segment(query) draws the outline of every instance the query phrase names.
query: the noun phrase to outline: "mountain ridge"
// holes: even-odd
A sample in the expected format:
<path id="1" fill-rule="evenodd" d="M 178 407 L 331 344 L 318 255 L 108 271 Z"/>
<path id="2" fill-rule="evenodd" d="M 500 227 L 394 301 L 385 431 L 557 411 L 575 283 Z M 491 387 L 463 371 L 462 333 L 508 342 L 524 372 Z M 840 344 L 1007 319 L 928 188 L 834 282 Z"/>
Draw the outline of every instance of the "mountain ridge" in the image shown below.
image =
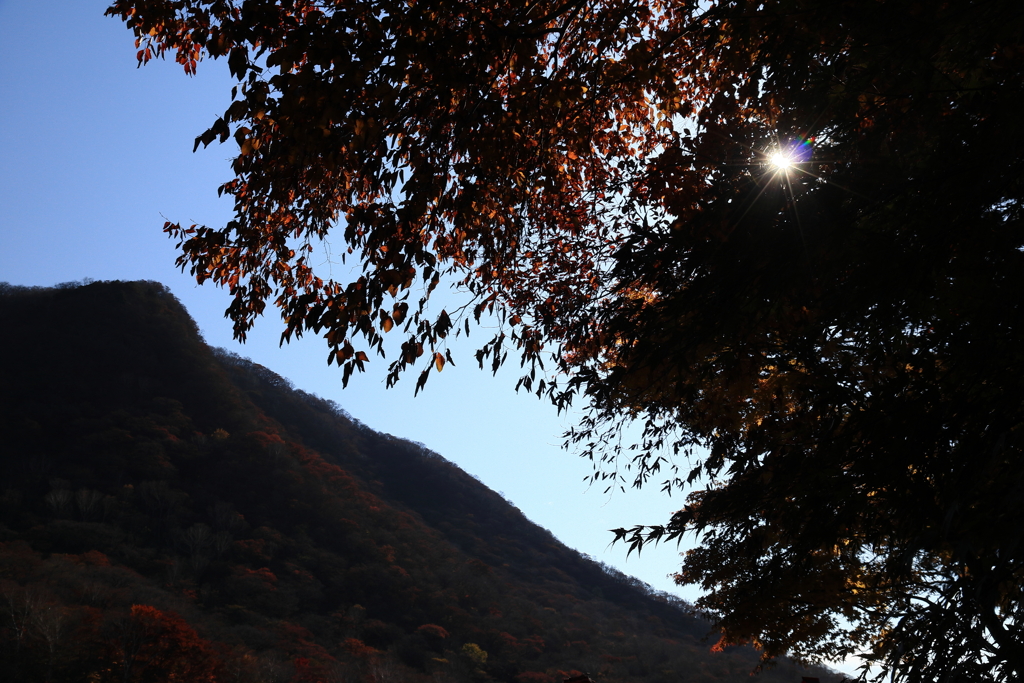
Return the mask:
<path id="1" fill-rule="evenodd" d="M 0 605 L 24 618 L 9 617 L 0 634 L 0 661 L 23 680 L 176 680 L 175 658 L 192 663 L 192 680 L 282 681 L 323 680 L 555 683 L 561 676 L 588 671 L 599 683 L 638 679 L 655 681 L 726 680 L 748 675 L 757 655 L 744 647 L 711 656 L 700 638 L 707 628 L 680 603 L 569 549 L 500 496 L 441 456 L 417 444 L 373 431 L 330 402 L 295 389 L 276 373 L 231 353 L 208 348 L 181 304 L 159 283 L 106 282 L 45 288 L 0 287 L 0 316 L 13 323 L 0 330 L 0 428 L 5 446 L 0 466 L 5 488 L 0 499 Z M 761 676 L 766 680 L 793 680 L 799 670 L 787 662 Z M 125 644 L 128 632 L 149 633 L 135 656 Z M 63 619 L 63 635 L 47 635 L 45 614 Z"/>

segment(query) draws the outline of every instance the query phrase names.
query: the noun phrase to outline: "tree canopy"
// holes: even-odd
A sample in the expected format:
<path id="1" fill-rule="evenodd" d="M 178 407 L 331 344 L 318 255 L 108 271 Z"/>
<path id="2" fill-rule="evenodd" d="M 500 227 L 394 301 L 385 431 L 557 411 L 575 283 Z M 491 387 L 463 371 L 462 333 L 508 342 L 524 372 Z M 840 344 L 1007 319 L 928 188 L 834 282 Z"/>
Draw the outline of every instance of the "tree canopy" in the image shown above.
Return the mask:
<path id="1" fill-rule="evenodd" d="M 108 9 L 137 33 L 140 63 L 169 52 L 191 73 L 203 57 L 225 57 L 239 83 L 231 106 L 195 143 L 236 140 L 235 176 L 220 188 L 235 200 L 235 218 L 224 227 L 165 225 L 182 247 L 180 265 L 231 290 L 234 328 L 241 339 L 270 300 L 282 311 L 285 340 L 308 331 L 324 335 L 347 380 L 395 327 L 406 338 L 388 377 L 421 363 L 418 387 L 448 359 L 445 339 L 488 312 L 500 315 L 503 327 L 477 354 L 497 368 L 512 343 L 529 369 L 521 384 L 561 405 L 581 397 L 591 409 L 569 438 L 597 463 L 594 480 L 661 479 L 665 489 L 690 488 L 685 507 L 664 526 L 617 530 L 634 548 L 694 532 L 702 542 L 686 555 L 678 579 L 707 590 L 699 605 L 715 618 L 725 644 L 754 641 L 768 659 L 786 652 L 810 659 L 863 653 L 902 680 L 1012 680 L 1024 675 L 1021 602 L 1024 483 L 1022 440 L 1024 241 L 1022 218 L 1024 7 L 1012 1 L 717 0 L 543 0 L 536 2 L 119 0 Z M 360 270 L 346 281 L 316 273 L 309 256 L 324 240 L 341 236 Z M 426 299 L 444 279 L 459 281 L 472 300 L 467 308 L 427 315 Z M 636 419 L 644 425 L 643 440 L 620 453 L 606 437 Z"/>

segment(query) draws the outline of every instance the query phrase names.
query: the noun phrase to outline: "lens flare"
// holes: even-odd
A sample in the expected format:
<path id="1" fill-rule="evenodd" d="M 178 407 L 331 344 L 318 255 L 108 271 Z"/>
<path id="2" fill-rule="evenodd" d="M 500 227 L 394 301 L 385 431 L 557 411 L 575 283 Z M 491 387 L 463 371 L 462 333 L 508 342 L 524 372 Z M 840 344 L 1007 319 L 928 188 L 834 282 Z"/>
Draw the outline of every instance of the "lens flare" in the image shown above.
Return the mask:
<path id="1" fill-rule="evenodd" d="M 770 165 L 779 171 L 785 171 L 810 160 L 813 151 L 812 144 L 815 138 L 809 137 L 789 144 L 783 145 L 769 155 L 768 160 Z"/>

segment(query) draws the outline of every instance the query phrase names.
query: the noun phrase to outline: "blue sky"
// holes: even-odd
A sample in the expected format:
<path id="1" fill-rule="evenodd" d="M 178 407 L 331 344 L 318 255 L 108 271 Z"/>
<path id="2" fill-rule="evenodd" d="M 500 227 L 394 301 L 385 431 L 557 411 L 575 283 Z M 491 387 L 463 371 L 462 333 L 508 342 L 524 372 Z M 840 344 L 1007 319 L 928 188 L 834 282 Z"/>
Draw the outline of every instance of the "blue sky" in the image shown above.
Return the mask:
<path id="1" fill-rule="evenodd" d="M 92 0 L 0 0 L 0 280 L 22 285 L 45 285 L 86 279 L 155 280 L 167 285 L 195 317 L 208 343 L 244 355 L 291 380 L 296 387 L 333 400 L 374 429 L 424 443 L 514 502 L 528 517 L 552 531 L 563 542 L 660 588 L 694 600 L 696 591 L 676 589 L 667 575 L 678 567 L 676 546 L 651 548 L 627 560 L 624 546 L 609 547 L 611 527 L 664 522 L 683 500 L 662 495 L 656 488 L 606 495 L 583 484 L 591 465 L 561 448 L 561 434 L 573 421 L 532 396 L 514 393 L 517 362 L 495 377 L 476 368 L 471 345 L 462 344 L 452 351 L 456 365 L 432 376 L 425 391 L 413 398 L 414 376 L 388 391 L 382 382 L 386 361 L 377 359 L 343 391 L 340 370 L 326 365 L 327 346 L 314 336 L 279 348 L 280 321 L 272 315 L 259 323 L 244 346 L 232 340 L 230 325 L 223 315 L 228 293 L 209 285 L 201 286 L 174 266 L 175 246 L 160 230 L 165 219 L 221 226 L 230 217 L 230 204 L 217 198 L 216 187 L 231 177 L 229 162 L 236 149 L 233 142 L 192 153 L 193 140 L 227 107 L 232 83 L 225 62 L 203 62 L 192 79 L 170 60 L 136 68 L 133 38 L 118 20 L 102 16 L 107 2 Z"/>

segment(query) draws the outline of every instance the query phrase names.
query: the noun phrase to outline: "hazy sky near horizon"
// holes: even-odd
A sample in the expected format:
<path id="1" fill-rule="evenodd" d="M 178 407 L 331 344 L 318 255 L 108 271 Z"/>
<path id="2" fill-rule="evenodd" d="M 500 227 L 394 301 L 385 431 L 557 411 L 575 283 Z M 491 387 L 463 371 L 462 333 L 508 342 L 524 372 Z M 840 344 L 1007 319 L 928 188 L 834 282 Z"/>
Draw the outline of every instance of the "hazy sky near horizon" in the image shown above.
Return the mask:
<path id="1" fill-rule="evenodd" d="M 452 352 L 457 365 L 432 376 L 424 392 L 413 398 L 414 374 L 389 391 L 382 382 L 387 361 L 377 358 L 343 390 L 340 369 L 325 365 L 328 351 L 324 340 L 311 336 L 278 348 L 281 324 L 274 311 L 258 323 L 245 346 L 234 341 L 223 311 L 229 302 L 228 293 L 211 285 L 200 286 L 175 266 L 176 247 L 161 231 L 164 220 L 221 226 L 231 217 L 231 203 L 217 197 L 216 187 L 232 177 L 229 164 L 238 147 L 232 142 L 192 152 L 193 140 L 226 109 L 233 83 L 224 60 L 201 62 L 196 77 L 189 78 L 174 61 L 156 61 L 137 69 L 132 36 L 119 21 L 103 16 L 104 0 L 0 1 L 0 282 L 45 286 L 77 280 L 156 280 L 168 286 L 195 318 L 207 342 L 246 356 L 291 380 L 296 387 L 334 401 L 371 428 L 425 444 L 512 500 L 529 518 L 552 531 L 564 543 L 660 588 L 694 600 L 696 591 L 676 589 L 667 575 L 679 566 L 675 545 L 648 549 L 627 559 L 624 545 L 609 547 L 612 527 L 665 522 L 683 500 L 661 494 L 656 483 L 645 490 L 605 495 L 599 485 L 589 489 L 583 480 L 592 471 L 590 463 L 561 448 L 561 433 L 572 424 L 572 416 L 559 416 L 548 403 L 513 391 L 519 368 L 509 355 L 509 366 L 495 378 L 475 366 L 472 342 L 485 338 L 480 331 Z"/>

